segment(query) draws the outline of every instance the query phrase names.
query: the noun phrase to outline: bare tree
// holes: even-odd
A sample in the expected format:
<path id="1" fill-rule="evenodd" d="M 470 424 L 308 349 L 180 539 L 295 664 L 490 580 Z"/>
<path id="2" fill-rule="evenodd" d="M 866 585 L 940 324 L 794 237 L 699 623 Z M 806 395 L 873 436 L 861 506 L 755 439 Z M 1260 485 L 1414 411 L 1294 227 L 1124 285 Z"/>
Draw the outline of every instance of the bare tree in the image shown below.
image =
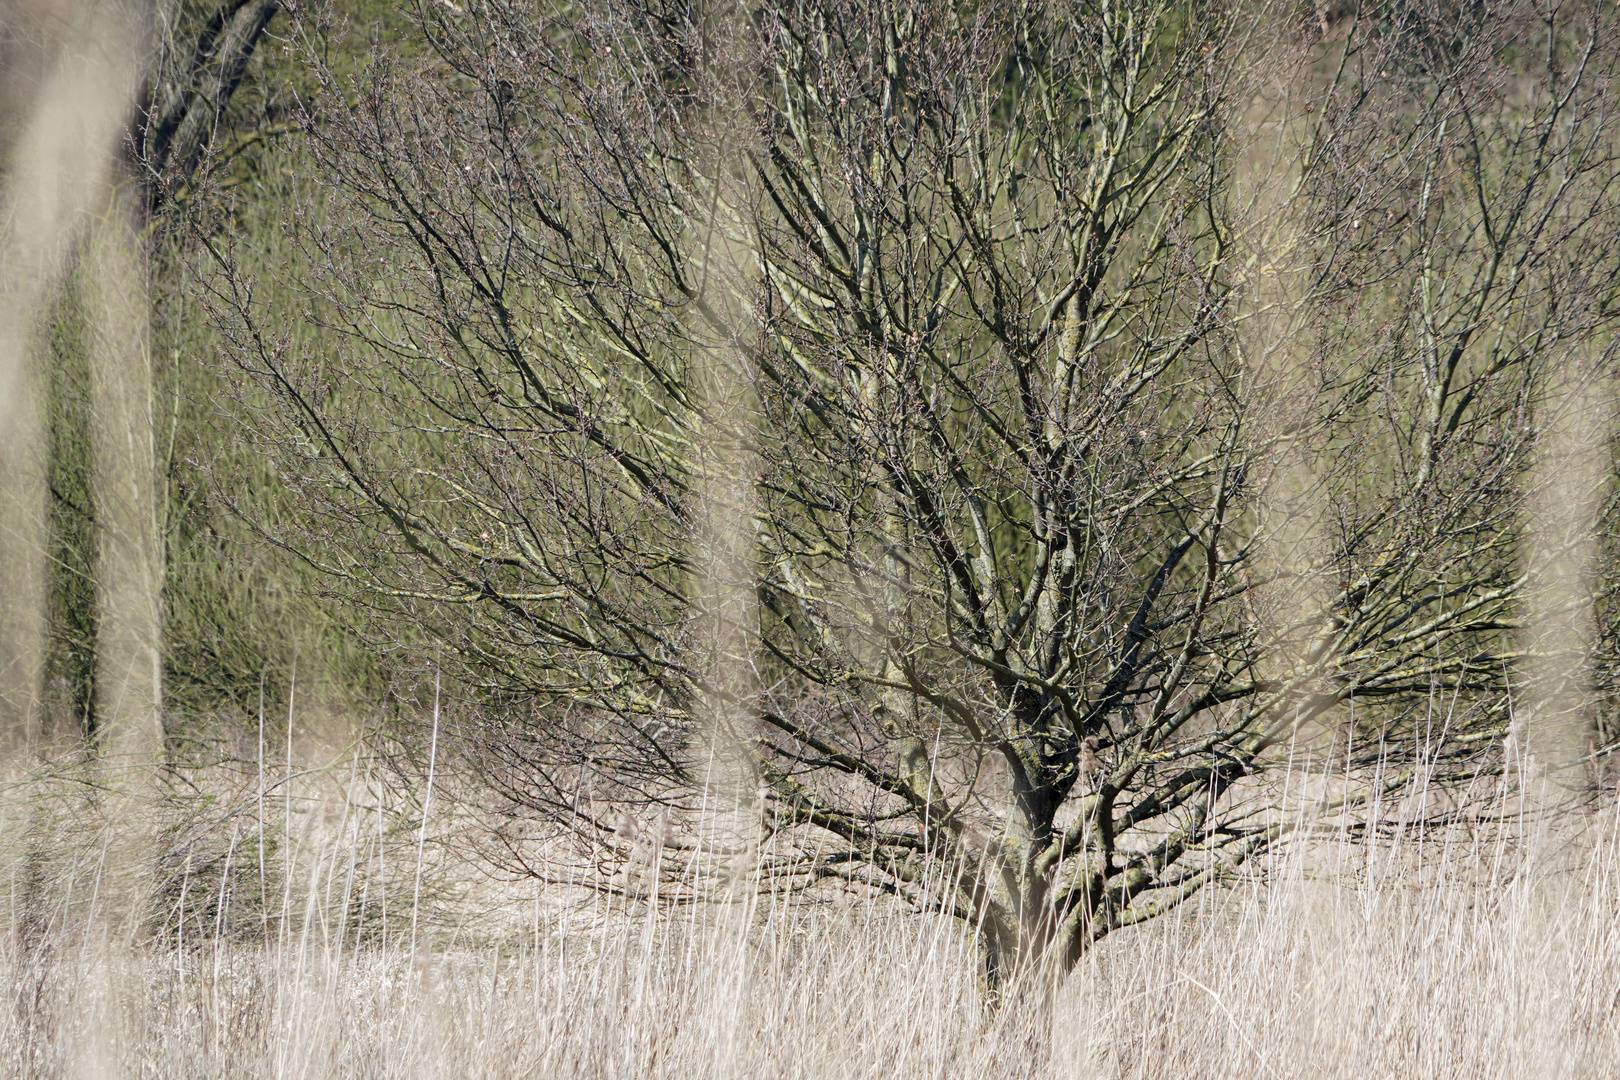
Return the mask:
<path id="1" fill-rule="evenodd" d="M 154 202 L 167 192 L 185 185 L 202 162 L 268 26 L 281 7 L 280 0 L 229 0 L 201 11 L 188 10 L 191 5 L 175 5 L 165 12 L 165 27 L 143 117 L 132 142 Z M 245 133 L 262 136 L 262 127 Z"/>
<path id="2" fill-rule="evenodd" d="M 1525 5 L 1411 5 L 1299 22 L 1293 8 L 1134 0 L 979 7 L 937 3 L 773 2 L 747 10 L 631 0 L 534 17 L 523 4 L 424 7 L 425 62 L 381 55 L 355 84 L 327 77 L 323 124 L 309 129 L 327 199 L 290 226 L 307 259 L 289 269 L 323 338 L 266 325 L 223 250 L 216 298 L 244 384 L 237 415 L 296 491 L 301 515 L 266 532 L 316 565 L 378 648 L 434 657 L 454 671 L 465 705 L 452 737 L 502 813 L 505 865 L 545 876 L 520 838 L 533 816 L 565 824 L 610 860 L 679 847 L 684 882 L 704 867 L 781 889 L 844 880 L 959 915 L 982 933 L 992 984 L 1038 969 L 1063 972 L 1102 935 L 1163 913 L 1327 811 L 1366 829 L 1360 806 L 1416 782 L 1465 790 L 1495 770 L 1521 668 L 1528 466 L 1555 373 L 1595 386 L 1612 350 L 1614 28 L 1604 11 L 1551 16 Z M 1343 783 L 1308 812 L 1278 802 L 1282 768 L 1333 759 Z M 692 826 L 723 789 L 737 808 L 728 842 Z"/>

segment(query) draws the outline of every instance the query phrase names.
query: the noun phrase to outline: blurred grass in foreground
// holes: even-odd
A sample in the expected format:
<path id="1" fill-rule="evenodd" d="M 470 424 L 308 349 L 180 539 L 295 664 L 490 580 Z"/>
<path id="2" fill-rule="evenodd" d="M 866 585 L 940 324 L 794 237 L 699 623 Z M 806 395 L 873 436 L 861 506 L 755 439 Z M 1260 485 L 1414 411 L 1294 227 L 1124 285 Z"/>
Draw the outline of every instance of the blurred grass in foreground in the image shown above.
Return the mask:
<path id="1" fill-rule="evenodd" d="M 1617 823 L 1612 810 L 1541 824 L 1530 811 L 1547 801 L 1502 790 L 1504 819 L 1418 840 L 1397 832 L 1369 845 L 1327 837 L 1270 863 L 1263 878 L 1204 897 L 1183 914 L 1110 939 L 1082 962 L 1055 1002 L 1049 1042 L 1029 1010 L 981 1005 L 978 956 L 962 927 L 844 892 L 789 906 L 767 897 L 671 910 L 554 887 L 492 883 L 456 861 L 458 822 L 433 820 L 424 846 L 416 797 L 378 785 L 359 762 L 340 757 L 317 769 L 246 760 L 196 772 L 149 792 L 70 767 L 9 786 L 3 823 L 6 920 L 0 939 L 0 1073 L 23 1077 L 1227 1077 L 1609 1077 L 1620 1071 Z"/>

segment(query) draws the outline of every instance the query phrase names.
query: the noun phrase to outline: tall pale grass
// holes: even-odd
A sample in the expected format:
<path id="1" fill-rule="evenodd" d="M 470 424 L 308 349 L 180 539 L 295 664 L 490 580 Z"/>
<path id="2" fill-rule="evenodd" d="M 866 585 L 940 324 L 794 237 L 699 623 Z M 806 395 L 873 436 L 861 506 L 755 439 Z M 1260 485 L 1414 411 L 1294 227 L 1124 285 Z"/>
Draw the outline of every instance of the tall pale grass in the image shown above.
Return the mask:
<path id="1" fill-rule="evenodd" d="M 412 909 L 419 837 L 408 803 L 394 804 L 357 769 L 335 769 L 271 786 L 261 805 L 255 776 L 233 789 L 224 777 L 195 810 L 208 778 L 191 777 L 189 809 L 157 795 L 138 815 L 68 778 L 13 790 L 4 804 L 7 923 L 0 938 L 0 1075 L 23 1077 L 1044 1077 L 1610 1077 L 1620 1073 L 1620 879 L 1613 814 L 1593 813 L 1576 822 L 1456 831 L 1445 846 L 1392 836 L 1368 845 L 1329 838 L 1277 860 L 1262 877 L 1204 896 L 1175 917 L 1106 939 L 1064 984 L 1047 1024 L 1012 1005 L 993 1012 L 981 1005 L 976 949 L 959 926 L 842 892 L 795 904 L 764 896 L 671 910 L 564 889 L 487 881 L 442 861 L 460 848 L 452 821 L 436 822 L 419 912 Z M 174 865 L 214 865 L 228 836 L 235 874 L 174 874 Z M 275 836 L 260 850 L 248 841 L 263 820 Z M 376 917 L 383 896 L 394 905 L 385 926 Z"/>

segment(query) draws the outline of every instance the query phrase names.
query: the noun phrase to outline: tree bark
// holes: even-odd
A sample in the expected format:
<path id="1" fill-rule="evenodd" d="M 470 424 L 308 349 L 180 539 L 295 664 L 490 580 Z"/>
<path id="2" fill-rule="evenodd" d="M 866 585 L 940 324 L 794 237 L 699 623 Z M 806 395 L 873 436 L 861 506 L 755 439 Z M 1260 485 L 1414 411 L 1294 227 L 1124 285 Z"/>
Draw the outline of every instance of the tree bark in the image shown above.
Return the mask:
<path id="1" fill-rule="evenodd" d="M 159 191 L 170 191 L 188 182 L 196 170 L 231 99 L 242 80 L 264 32 L 280 7 L 280 0 L 228 0 L 211 17 L 200 32 L 190 61 L 169 84 L 158 88 L 138 150 L 149 182 Z"/>

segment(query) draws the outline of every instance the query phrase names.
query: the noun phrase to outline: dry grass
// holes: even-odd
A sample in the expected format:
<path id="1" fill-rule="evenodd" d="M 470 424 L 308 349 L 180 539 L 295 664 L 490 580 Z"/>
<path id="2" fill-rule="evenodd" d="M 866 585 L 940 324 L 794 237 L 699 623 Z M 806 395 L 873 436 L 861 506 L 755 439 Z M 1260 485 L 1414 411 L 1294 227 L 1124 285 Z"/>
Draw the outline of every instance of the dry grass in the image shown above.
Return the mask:
<path id="1" fill-rule="evenodd" d="M 497 905 L 493 886 L 421 911 L 414 955 L 410 935 L 416 832 L 375 840 L 375 789 L 310 778 L 298 804 L 267 795 L 270 819 L 292 827 L 265 848 L 272 882 L 260 893 L 241 895 L 258 878 L 257 851 L 245 841 L 262 808 L 216 797 L 213 834 L 234 821 L 237 894 L 227 904 L 269 908 L 256 923 L 228 909 L 201 872 L 189 899 L 145 867 L 173 860 L 182 835 L 194 869 L 203 864 L 197 814 L 176 826 L 177 802 L 150 803 L 136 815 L 104 790 L 16 788 L 6 803 L 9 931 L 0 937 L 0 1072 L 9 1077 L 1526 1077 L 1616 1076 L 1620 1049 L 1614 1006 L 1620 997 L 1614 821 L 1590 817 L 1556 846 L 1534 827 L 1456 837 L 1449 851 L 1392 839 L 1371 848 L 1329 840 L 1272 867 L 1268 881 L 1210 893 L 1178 917 L 1106 940 L 1063 987 L 1052 1014 L 1050 1041 L 1027 1010 L 988 1011 L 979 1003 L 974 949 L 957 926 L 866 902 L 784 906 L 769 899 L 701 910 L 571 903 L 557 890 Z M 386 933 L 360 909 L 390 894 L 395 904 Z M 427 896 L 445 895 L 443 866 L 429 865 Z"/>

